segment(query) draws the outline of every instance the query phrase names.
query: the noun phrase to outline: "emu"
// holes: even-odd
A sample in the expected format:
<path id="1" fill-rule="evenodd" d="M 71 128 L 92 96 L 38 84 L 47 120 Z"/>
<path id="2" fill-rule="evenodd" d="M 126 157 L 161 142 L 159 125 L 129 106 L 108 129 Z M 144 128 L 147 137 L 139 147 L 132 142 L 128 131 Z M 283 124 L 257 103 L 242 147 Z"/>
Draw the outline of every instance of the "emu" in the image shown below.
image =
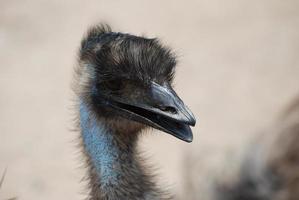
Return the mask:
<path id="1" fill-rule="evenodd" d="M 169 199 L 170 196 L 158 188 L 143 163 L 141 157 L 136 148 L 137 143 L 141 132 L 148 127 L 152 127 L 170 134 L 186 142 L 192 142 L 193 136 L 190 126 L 196 125 L 195 117 L 172 88 L 172 81 L 174 76 L 176 61 L 174 53 L 168 48 L 164 46 L 156 39 L 151 39 L 112 31 L 108 25 L 99 25 L 91 28 L 81 43 L 74 87 L 78 99 L 79 121 L 78 125 L 81 132 L 83 151 L 87 161 L 90 192 L 88 198 L 92 200 L 110 200 L 121 199 L 140 200 Z"/>

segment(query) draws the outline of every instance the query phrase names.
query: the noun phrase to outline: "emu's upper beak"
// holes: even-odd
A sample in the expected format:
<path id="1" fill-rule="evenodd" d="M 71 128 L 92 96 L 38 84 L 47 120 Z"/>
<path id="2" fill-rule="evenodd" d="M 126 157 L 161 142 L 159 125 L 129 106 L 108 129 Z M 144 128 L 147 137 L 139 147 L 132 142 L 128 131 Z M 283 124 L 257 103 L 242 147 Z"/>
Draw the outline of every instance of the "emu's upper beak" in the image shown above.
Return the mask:
<path id="1" fill-rule="evenodd" d="M 192 132 L 189 126 L 194 126 L 196 122 L 194 115 L 192 113 L 169 85 L 163 86 L 153 82 L 150 88 L 141 95 L 136 94 L 134 100 L 127 102 L 115 100 L 112 106 L 122 110 L 131 114 L 133 119 L 142 123 L 144 123 L 168 133 L 184 141 L 188 142 L 192 142 L 193 138 Z"/>

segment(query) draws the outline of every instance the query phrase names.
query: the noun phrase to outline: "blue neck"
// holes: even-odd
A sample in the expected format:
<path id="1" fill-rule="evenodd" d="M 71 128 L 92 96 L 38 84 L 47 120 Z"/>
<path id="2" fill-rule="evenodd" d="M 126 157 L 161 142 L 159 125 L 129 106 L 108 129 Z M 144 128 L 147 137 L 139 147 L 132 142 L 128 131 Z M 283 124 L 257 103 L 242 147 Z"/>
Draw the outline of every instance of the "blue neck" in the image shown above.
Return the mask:
<path id="1" fill-rule="evenodd" d="M 80 123 L 82 131 L 82 135 L 84 146 L 97 172 L 98 177 L 100 177 L 100 183 L 103 187 L 108 184 L 117 184 L 119 175 L 122 173 L 114 168 L 118 166 L 119 161 L 120 149 L 115 142 L 115 135 L 111 133 L 111 130 L 109 130 L 109 127 L 105 127 L 105 125 L 94 117 L 88 107 L 82 101 L 80 104 Z"/>
<path id="2" fill-rule="evenodd" d="M 148 173 L 144 173 L 144 166 L 139 161 L 139 157 L 136 153 L 137 132 L 136 131 L 120 128 L 120 126 L 116 126 L 115 123 L 128 123 L 124 121 L 108 121 L 104 118 L 98 119 L 93 111 L 82 101 L 80 103 L 80 119 L 81 131 L 84 148 L 89 159 L 90 174 L 89 174 L 91 190 L 90 197 L 95 200 L 106 199 L 127 199 L 136 199 L 136 197 L 141 197 L 137 199 L 159 199 L 160 192 L 156 188 L 150 178 L 151 177 Z"/>

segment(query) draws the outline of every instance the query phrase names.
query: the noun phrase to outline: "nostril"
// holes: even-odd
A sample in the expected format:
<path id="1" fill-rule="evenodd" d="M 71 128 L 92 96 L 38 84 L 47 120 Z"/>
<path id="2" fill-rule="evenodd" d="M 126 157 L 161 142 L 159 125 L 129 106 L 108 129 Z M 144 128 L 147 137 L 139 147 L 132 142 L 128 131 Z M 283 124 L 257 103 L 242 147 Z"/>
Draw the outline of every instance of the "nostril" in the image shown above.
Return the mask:
<path id="1" fill-rule="evenodd" d="M 177 111 L 174 107 L 168 106 L 159 106 L 159 109 L 165 112 L 170 112 L 168 113 L 176 114 L 177 112 Z"/>

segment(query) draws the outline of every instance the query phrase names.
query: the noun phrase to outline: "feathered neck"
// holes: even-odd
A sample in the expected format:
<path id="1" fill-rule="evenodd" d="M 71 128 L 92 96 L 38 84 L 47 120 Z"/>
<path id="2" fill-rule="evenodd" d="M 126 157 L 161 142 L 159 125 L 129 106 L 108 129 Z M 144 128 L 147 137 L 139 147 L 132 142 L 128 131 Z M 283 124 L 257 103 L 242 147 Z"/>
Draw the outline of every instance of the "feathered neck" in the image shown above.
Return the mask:
<path id="1" fill-rule="evenodd" d="M 136 147 L 138 136 L 138 132 L 128 132 L 118 126 L 114 125 L 118 122 L 107 121 L 103 118 L 96 116 L 94 112 L 83 102 L 80 102 L 80 121 L 81 135 L 83 143 L 84 151 L 87 157 L 87 162 L 89 169 L 89 177 L 90 195 L 89 199 L 94 200 L 100 200 L 105 199 L 109 200 L 124 199 L 140 199 L 160 199 L 160 194 L 151 180 L 151 177 L 144 172 L 144 167 L 142 167 L 139 161 L 140 159 L 137 152 Z"/>

